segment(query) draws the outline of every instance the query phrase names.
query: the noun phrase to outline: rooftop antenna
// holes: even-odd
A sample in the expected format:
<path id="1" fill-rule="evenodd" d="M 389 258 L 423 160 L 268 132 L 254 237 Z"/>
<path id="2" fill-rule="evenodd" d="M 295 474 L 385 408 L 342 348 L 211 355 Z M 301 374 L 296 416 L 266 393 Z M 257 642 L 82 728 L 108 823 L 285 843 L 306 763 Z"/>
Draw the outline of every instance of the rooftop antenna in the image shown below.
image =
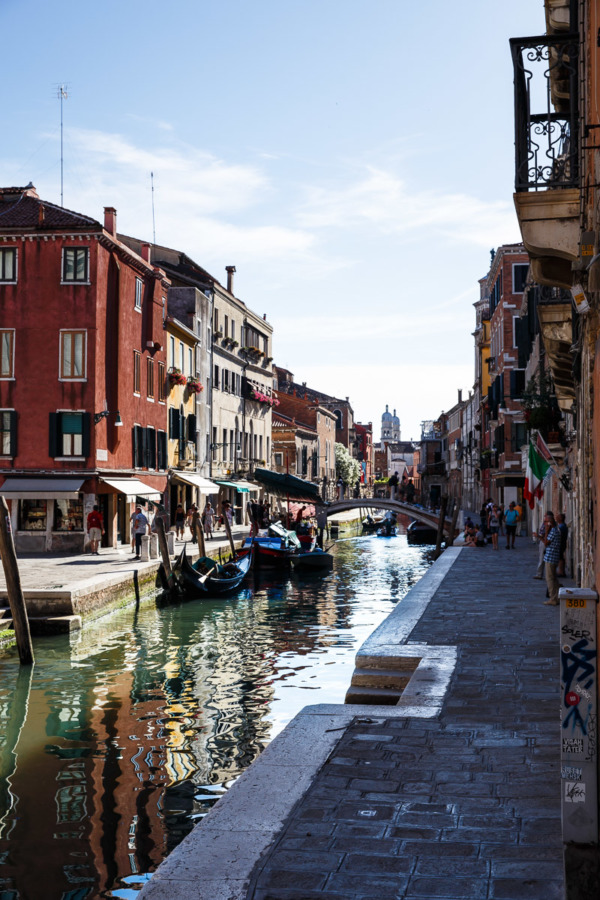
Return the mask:
<path id="1" fill-rule="evenodd" d="M 155 220 L 154 195 L 154 189 L 153 172 L 151 172 L 151 187 L 152 209 L 153 236 L 153 245 L 156 245 Z"/>
<path id="2" fill-rule="evenodd" d="M 60 135 L 61 157 L 60 163 L 61 177 L 61 207 L 64 207 L 63 194 L 63 114 L 63 101 L 68 98 L 68 94 L 67 89 L 68 85 L 64 84 L 59 84 L 57 91 L 57 96 L 60 101 Z"/>

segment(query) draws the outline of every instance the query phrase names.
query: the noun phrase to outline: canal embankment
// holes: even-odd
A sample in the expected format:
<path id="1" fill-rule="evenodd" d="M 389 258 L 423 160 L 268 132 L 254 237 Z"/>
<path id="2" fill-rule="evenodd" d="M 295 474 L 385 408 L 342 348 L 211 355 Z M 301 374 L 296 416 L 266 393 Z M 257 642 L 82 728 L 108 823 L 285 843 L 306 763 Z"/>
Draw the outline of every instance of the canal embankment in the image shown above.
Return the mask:
<path id="1" fill-rule="evenodd" d="M 379 666 L 387 672 L 403 665 L 410 675 L 395 705 L 323 704 L 305 707 L 239 779 L 202 822 L 162 864 L 140 895 L 140 900 L 292 900 L 360 896 L 417 898 L 524 897 L 550 900 L 564 896 L 560 810 L 559 735 L 555 708 L 559 682 L 559 610 L 544 604 L 545 584 L 534 579 L 538 551 L 528 539 L 520 538 L 515 551 L 450 547 L 357 652 L 357 671 Z"/>
<path id="2" fill-rule="evenodd" d="M 36 635 L 68 633 L 79 630 L 85 622 L 89 622 L 118 608 L 135 602 L 136 581 L 142 600 L 154 599 L 156 575 L 160 564 L 159 558 L 137 561 L 129 547 L 102 548 L 98 557 L 90 554 L 23 554 L 18 559 L 19 573 L 32 634 Z M 0 648 L 12 645 L 11 633 L 7 625 L 11 620 L 4 574 L 0 566 Z M 226 533 L 217 531 L 212 540 L 207 542 L 207 553 L 217 558 L 220 551 L 224 556 L 230 551 Z M 179 553 L 185 544 L 191 560 L 198 556 L 197 544 L 175 540 L 175 554 Z M 233 529 L 234 540 L 239 543 L 249 532 L 248 528 L 239 526 Z"/>

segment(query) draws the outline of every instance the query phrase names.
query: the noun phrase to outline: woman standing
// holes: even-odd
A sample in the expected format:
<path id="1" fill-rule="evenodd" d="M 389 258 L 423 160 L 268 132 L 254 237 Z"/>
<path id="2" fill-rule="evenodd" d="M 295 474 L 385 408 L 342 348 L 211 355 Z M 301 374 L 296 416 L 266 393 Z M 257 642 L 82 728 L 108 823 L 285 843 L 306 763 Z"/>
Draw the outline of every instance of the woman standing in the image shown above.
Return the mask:
<path id="1" fill-rule="evenodd" d="M 184 531 L 186 518 L 184 510 L 182 504 L 178 504 L 175 513 L 175 521 L 174 521 L 177 539 L 182 540 L 184 539 Z"/>
<path id="2" fill-rule="evenodd" d="M 488 515 L 488 527 L 492 537 L 492 542 L 493 550 L 498 550 L 498 539 L 499 527 L 498 508 L 495 504 L 491 509 Z"/>
<path id="3" fill-rule="evenodd" d="M 208 499 L 202 517 L 206 538 L 212 538 L 214 522 L 215 513 L 210 501 Z"/>

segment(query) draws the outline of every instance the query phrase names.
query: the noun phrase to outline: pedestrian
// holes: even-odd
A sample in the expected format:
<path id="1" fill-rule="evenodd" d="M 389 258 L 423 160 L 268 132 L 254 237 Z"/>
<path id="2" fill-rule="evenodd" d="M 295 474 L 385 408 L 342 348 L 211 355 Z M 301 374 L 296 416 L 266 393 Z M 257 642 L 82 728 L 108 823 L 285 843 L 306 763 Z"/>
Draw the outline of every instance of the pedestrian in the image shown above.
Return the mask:
<path id="1" fill-rule="evenodd" d="M 177 539 L 183 540 L 184 536 L 184 531 L 186 518 L 184 510 L 181 503 L 177 505 L 175 513 L 175 521 L 174 521 Z"/>
<path id="2" fill-rule="evenodd" d="M 538 564 L 536 573 L 533 577 L 538 580 L 542 580 L 544 578 L 545 564 L 544 562 L 545 546 L 546 523 L 544 518 L 541 523 L 536 535 L 536 539 L 538 543 Z"/>
<path id="3" fill-rule="evenodd" d="M 343 500 L 344 498 L 344 482 L 342 477 L 340 475 L 340 477 L 337 482 L 338 496 L 338 500 Z"/>
<path id="4" fill-rule="evenodd" d="M 131 521 L 135 540 L 135 559 L 141 559 L 141 550 L 142 536 L 146 534 L 148 530 L 148 520 L 142 510 L 141 506 L 137 505 L 131 517 Z"/>
<path id="5" fill-rule="evenodd" d="M 206 538 L 212 538 L 213 534 L 214 521 L 215 517 L 215 512 L 209 499 L 207 501 L 202 516 L 202 521 Z"/>
<path id="6" fill-rule="evenodd" d="M 223 506 L 223 516 L 224 520 L 226 519 L 231 529 L 233 522 L 233 513 L 232 506 L 230 501 L 224 501 Z"/>
<path id="7" fill-rule="evenodd" d="M 318 546 L 323 550 L 323 544 L 324 532 L 327 526 L 327 511 L 325 506 L 318 506 L 316 509 L 317 537 Z"/>
<path id="8" fill-rule="evenodd" d="M 547 534 L 544 539 L 545 547 L 544 559 L 545 565 L 545 573 L 549 599 L 545 600 L 545 605 L 558 605 L 559 601 L 558 596 L 558 591 L 560 586 L 557 576 L 557 566 L 560 559 L 560 554 L 561 534 L 554 517 L 553 513 L 549 511 L 545 517 Z"/>
<path id="9" fill-rule="evenodd" d="M 498 535 L 499 531 L 498 508 L 497 506 L 493 505 L 491 510 L 488 514 L 488 527 L 490 534 L 491 532 L 493 550 L 498 550 Z"/>
<path id="10" fill-rule="evenodd" d="M 518 515 L 515 502 L 511 501 L 505 514 L 506 528 L 506 549 L 510 548 L 515 549 L 515 539 L 518 519 Z"/>
<path id="11" fill-rule="evenodd" d="M 521 503 L 517 501 L 516 508 L 518 516 L 516 532 L 517 536 L 521 536 L 524 517 L 523 514 L 523 507 Z"/>
<path id="12" fill-rule="evenodd" d="M 195 503 L 191 506 L 190 528 L 192 537 L 191 538 L 192 543 L 197 544 L 198 542 L 197 534 L 197 530 L 200 519 L 199 511 Z"/>
<path id="13" fill-rule="evenodd" d="M 504 528 L 505 514 L 501 505 L 498 509 L 499 531 L 500 535 L 504 536 Z M 508 537 L 508 531 L 507 534 Z"/>
<path id="14" fill-rule="evenodd" d="M 90 542 L 90 549 L 91 555 L 99 555 L 98 549 L 101 538 L 104 533 L 103 517 L 99 510 L 98 505 L 94 505 L 92 511 L 88 514 L 87 521 L 87 529 Z"/>
<path id="15" fill-rule="evenodd" d="M 568 526 L 565 521 L 566 517 L 561 513 L 557 515 L 557 526 L 561 534 L 560 557 L 557 569 L 557 575 L 562 576 L 566 575 L 566 553 L 568 538 Z"/>
<path id="16" fill-rule="evenodd" d="M 398 473 L 396 470 L 393 475 L 388 479 L 388 485 L 390 488 L 390 496 L 392 500 L 396 499 L 398 485 L 399 483 Z"/>

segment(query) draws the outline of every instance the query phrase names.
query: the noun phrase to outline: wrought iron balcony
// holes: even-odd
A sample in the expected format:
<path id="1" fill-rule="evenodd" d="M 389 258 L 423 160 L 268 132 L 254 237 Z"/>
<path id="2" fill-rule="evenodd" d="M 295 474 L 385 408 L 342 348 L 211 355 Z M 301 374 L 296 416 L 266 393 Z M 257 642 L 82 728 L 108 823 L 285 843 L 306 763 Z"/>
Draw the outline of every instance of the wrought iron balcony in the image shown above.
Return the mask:
<path id="1" fill-rule="evenodd" d="M 567 33 L 524 38 L 514 38 L 510 40 L 514 71 L 516 171 L 515 178 L 515 191 L 534 191 L 579 186 L 578 83 L 578 34 Z"/>

